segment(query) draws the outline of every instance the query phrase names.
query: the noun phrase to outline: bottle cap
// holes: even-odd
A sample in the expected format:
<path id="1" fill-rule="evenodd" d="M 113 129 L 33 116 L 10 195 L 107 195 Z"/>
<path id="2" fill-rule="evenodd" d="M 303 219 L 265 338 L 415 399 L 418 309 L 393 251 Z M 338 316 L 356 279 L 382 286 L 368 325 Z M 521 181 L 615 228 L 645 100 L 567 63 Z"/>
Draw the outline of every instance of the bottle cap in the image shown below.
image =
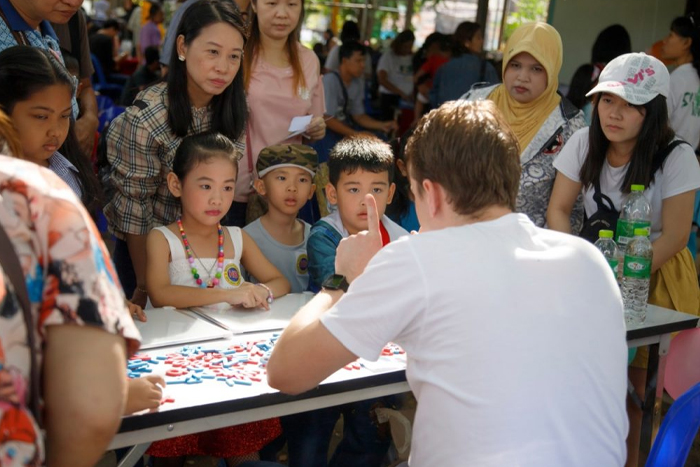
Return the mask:
<path id="1" fill-rule="evenodd" d="M 649 236 L 649 229 L 647 228 L 635 228 L 634 231 L 634 236 L 642 236 L 646 237 Z"/>
<path id="2" fill-rule="evenodd" d="M 614 234 L 613 231 L 609 230 L 600 230 L 599 233 L 599 238 L 613 238 Z"/>
<path id="3" fill-rule="evenodd" d="M 632 185 L 631 186 L 631 191 L 639 191 L 643 192 L 645 188 L 644 185 L 634 184 Z"/>

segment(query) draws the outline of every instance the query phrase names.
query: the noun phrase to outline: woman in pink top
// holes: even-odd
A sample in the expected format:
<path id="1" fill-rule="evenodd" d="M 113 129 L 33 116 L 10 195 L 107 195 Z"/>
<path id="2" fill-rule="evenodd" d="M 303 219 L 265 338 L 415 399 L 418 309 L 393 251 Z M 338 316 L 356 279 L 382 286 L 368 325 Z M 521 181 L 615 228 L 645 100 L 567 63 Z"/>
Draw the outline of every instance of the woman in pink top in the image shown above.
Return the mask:
<path id="1" fill-rule="evenodd" d="M 239 163 L 239 172 L 233 205 L 228 218 L 229 225 L 244 225 L 246 204 L 252 189 L 253 172 L 259 153 L 264 147 L 281 143 L 299 143 L 318 140 L 325 136 L 325 124 L 323 118 L 325 104 L 319 62 L 317 56 L 299 43 L 299 34 L 303 12 L 303 0 L 252 0 L 252 16 L 250 37 L 246 45 L 244 57 L 245 83 L 250 114 L 247 129 L 247 146 L 246 153 Z M 304 134 L 289 139 L 289 125 L 295 116 L 313 115 L 312 120 Z"/>

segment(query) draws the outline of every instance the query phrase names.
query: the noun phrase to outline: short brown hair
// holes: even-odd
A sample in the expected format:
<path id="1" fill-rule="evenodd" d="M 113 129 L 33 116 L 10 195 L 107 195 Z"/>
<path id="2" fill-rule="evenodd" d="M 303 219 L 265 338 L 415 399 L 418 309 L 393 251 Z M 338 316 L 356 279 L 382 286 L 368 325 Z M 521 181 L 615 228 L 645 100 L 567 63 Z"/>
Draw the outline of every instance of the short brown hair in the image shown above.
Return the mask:
<path id="1" fill-rule="evenodd" d="M 422 194 L 422 181 L 427 179 L 439 184 L 446 191 L 449 203 L 458 214 L 469 215 L 493 205 L 506 206 L 514 210 L 521 170 L 517 140 L 493 101 L 451 101 L 423 116 L 407 144 L 406 157 L 410 175 L 417 183 L 417 188 Z"/>

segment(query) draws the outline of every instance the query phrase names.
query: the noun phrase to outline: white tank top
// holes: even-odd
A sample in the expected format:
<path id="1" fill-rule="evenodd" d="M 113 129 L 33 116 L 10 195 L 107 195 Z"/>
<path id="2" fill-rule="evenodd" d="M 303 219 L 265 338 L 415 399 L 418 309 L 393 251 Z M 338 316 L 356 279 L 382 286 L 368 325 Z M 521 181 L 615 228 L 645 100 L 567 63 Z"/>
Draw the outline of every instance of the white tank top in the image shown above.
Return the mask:
<path id="1" fill-rule="evenodd" d="M 163 233 L 168 242 L 171 255 L 171 261 L 169 265 L 169 277 L 172 285 L 199 287 L 196 282 L 191 271 L 191 267 L 196 267 L 200 276 L 205 283 L 216 275 L 216 258 L 200 258 L 201 262 L 196 259 L 192 266 L 187 259 L 184 247 L 180 238 L 165 226 L 155 228 Z M 239 287 L 244 281 L 241 272 L 240 260 L 243 248 L 242 239 L 242 233 L 240 227 L 226 227 L 233 242 L 234 250 L 234 258 L 225 258 L 223 271 L 218 287 L 225 289 L 233 289 Z"/>

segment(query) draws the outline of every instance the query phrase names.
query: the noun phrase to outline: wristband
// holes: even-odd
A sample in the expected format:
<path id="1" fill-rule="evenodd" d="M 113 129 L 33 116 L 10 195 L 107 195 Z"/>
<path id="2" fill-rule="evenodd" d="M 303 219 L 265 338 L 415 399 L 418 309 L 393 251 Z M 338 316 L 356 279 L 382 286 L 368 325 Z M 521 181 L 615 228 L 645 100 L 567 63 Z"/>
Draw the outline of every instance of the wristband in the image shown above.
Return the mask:
<path id="1" fill-rule="evenodd" d="M 274 296 L 271 289 L 266 285 L 262 283 L 259 283 L 255 285 L 258 285 L 262 287 L 267 290 L 268 294 L 267 301 L 268 304 L 272 304 L 274 300 Z"/>
<path id="2" fill-rule="evenodd" d="M 146 288 L 141 287 L 137 286 L 136 289 L 139 292 L 144 293 L 142 294 L 146 294 L 148 293 Z"/>

